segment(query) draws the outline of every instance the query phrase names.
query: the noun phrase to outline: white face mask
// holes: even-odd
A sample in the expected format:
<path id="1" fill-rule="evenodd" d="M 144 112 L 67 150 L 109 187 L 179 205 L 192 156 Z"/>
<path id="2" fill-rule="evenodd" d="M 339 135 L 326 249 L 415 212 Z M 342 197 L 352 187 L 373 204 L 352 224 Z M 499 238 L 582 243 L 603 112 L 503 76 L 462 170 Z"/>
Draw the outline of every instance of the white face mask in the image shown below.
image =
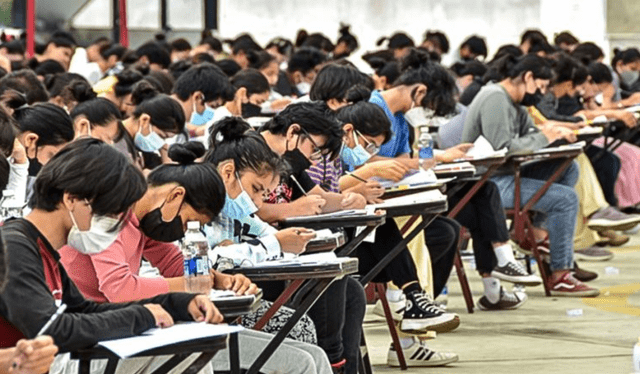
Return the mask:
<path id="1" fill-rule="evenodd" d="M 120 220 L 110 217 L 93 215 L 91 221 L 91 225 L 88 231 L 81 231 L 78 227 L 72 212 L 69 211 L 73 224 L 74 225 L 69 232 L 67 240 L 67 244 L 81 253 L 90 255 L 99 253 L 111 246 L 116 239 L 120 231 L 120 228 L 113 230 Z"/>
<path id="2" fill-rule="evenodd" d="M 309 93 L 310 92 L 311 84 L 303 81 L 303 82 L 298 83 L 296 86 L 297 90 L 302 94 L 300 95 L 305 95 Z"/>

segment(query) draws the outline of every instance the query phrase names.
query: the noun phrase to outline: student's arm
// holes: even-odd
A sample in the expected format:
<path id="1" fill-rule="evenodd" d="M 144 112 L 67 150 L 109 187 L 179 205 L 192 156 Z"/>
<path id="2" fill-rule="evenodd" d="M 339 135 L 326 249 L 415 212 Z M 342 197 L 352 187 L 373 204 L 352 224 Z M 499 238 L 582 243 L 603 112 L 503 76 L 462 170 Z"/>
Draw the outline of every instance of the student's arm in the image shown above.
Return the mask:
<path id="1" fill-rule="evenodd" d="M 60 265 L 63 281 L 63 301 L 68 307 L 65 313 L 56 319 L 47 332 L 54 340 L 61 352 L 65 352 L 95 345 L 98 341 L 113 338 L 119 338 L 136 335 L 156 325 L 153 314 L 142 305 L 119 306 L 119 310 L 115 310 L 105 313 L 90 313 L 100 311 L 98 304 L 85 300 Z M 9 278 L 5 290 L 0 296 L 0 310 L 5 318 L 28 338 L 33 338 L 57 310 L 57 306 L 45 278 L 43 265 L 34 243 L 25 243 L 24 238 L 5 237 L 9 260 Z"/>
<path id="2" fill-rule="evenodd" d="M 364 197 L 356 193 L 352 193 L 348 192 L 340 194 L 340 193 L 328 192 L 317 185 L 308 193 L 311 195 L 317 195 L 322 197 L 326 202 L 322 209 L 322 213 L 329 213 L 345 209 L 362 209 L 366 206 L 366 201 Z"/>
<path id="3" fill-rule="evenodd" d="M 130 240 L 130 235 L 141 234 L 132 231 L 139 230 L 131 225 L 126 225 L 112 245 L 100 253 L 90 255 L 91 261 L 95 270 L 98 282 L 99 291 L 106 297 L 109 302 L 124 302 L 142 299 L 170 292 L 171 288 L 167 280 L 161 277 L 154 278 L 142 277 L 132 271 L 128 262 L 128 257 L 127 252 L 141 250 L 130 246 L 139 244 L 134 240 Z M 177 291 L 180 289 L 173 289 Z"/>
<path id="4" fill-rule="evenodd" d="M 326 202 L 321 196 L 313 194 L 314 195 L 304 196 L 290 203 L 282 203 L 278 204 L 264 203 L 257 213 L 258 217 L 264 221 L 273 224 L 281 221 L 287 218 L 292 217 L 312 215 L 318 214 L 322 212 L 322 208 Z"/>
<path id="5" fill-rule="evenodd" d="M 632 128 L 637 125 L 637 121 L 635 118 L 634 114 L 625 110 L 612 110 L 608 109 L 588 110 L 585 109 L 574 114 L 577 116 L 583 116 L 587 119 L 593 119 L 599 116 L 604 116 L 622 121 L 627 127 Z"/>
<path id="6" fill-rule="evenodd" d="M 532 150 L 537 150 L 549 144 L 547 137 L 533 125 L 533 123 L 526 113 L 528 122 L 524 124 L 518 121 L 525 121 L 525 117 L 521 115 L 516 118 L 511 117 L 510 112 L 513 104 L 508 97 L 497 92 L 486 97 L 481 109 L 479 118 L 481 129 L 481 134 L 487 139 L 494 149 L 498 150 L 507 147 L 509 151 Z"/>

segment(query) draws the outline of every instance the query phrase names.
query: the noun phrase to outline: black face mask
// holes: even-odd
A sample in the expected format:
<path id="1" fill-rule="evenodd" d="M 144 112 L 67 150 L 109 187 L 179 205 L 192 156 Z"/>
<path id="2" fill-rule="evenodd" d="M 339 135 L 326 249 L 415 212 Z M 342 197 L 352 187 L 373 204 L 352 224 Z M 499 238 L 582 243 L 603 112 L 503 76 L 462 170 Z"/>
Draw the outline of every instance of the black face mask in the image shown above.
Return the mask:
<path id="1" fill-rule="evenodd" d="M 261 107 L 250 103 L 245 103 L 247 104 L 242 104 L 241 113 L 242 111 L 242 117 L 246 119 L 248 118 L 260 116 L 261 114 Z"/>
<path id="2" fill-rule="evenodd" d="M 297 147 L 294 150 L 287 151 L 283 154 L 283 158 L 291 165 L 292 170 L 292 174 L 296 174 L 308 169 L 312 164 L 300 151 Z"/>
<path id="3" fill-rule="evenodd" d="M 161 242 L 173 242 L 180 239 L 184 236 L 183 225 L 179 212 L 174 219 L 168 222 L 163 221 L 161 210 L 162 206 L 146 214 L 139 222 L 139 227 L 146 236 L 153 240 Z"/>
<path id="4" fill-rule="evenodd" d="M 30 158 L 29 161 L 28 175 L 33 177 L 37 176 L 37 175 L 42 168 L 42 164 L 38 161 L 37 157 L 33 158 Z"/>
<path id="5" fill-rule="evenodd" d="M 525 93 L 525 94 L 520 104 L 524 106 L 534 106 L 538 104 L 541 100 L 543 96 L 540 88 L 537 88 L 535 92 L 536 93 L 530 94 L 532 93 Z"/>

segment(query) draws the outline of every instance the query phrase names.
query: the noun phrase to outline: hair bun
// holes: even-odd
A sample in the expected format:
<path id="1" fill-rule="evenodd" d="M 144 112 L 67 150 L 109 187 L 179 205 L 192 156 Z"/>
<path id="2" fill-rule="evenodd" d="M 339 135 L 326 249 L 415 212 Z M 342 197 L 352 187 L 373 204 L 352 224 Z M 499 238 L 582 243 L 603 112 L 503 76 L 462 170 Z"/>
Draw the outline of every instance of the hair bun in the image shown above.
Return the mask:
<path id="1" fill-rule="evenodd" d="M 250 125 L 245 120 L 240 117 L 227 117 L 215 123 L 211 130 L 210 146 L 211 145 L 213 149 L 217 143 L 224 142 L 230 142 L 242 138 L 246 132 L 252 129 Z"/>
<path id="2" fill-rule="evenodd" d="M 69 83 L 68 89 L 71 94 L 76 102 L 80 103 L 96 98 L 97 96 L 95 92 L 89 84 L 89 83 L 83 80 L 77 79 Z"/>
<path id="3" fill-rule="evenodd" d="M 345 24 L 341 22 L 340 25 L 339 32 L 341 36 L 345 36 L 350 35 L 350 25 L 346 24 Z"/>
<path id="4" fill-rule="evenodd" d="M 400 67 L 402 71 L 409 69 L 418 69 L 425 66 L 430 60 L 428 53 L 414 48 L 412 48 L 407 56 L 404 57 L 401 61 L 401 65 Z"/>
<path id="5" fill-rule="evenodd" d="M 206 150 L 204 145 L 199 142 L 186 142 L 188 143 L 180 144 L 176 143 L 169 148 L 168 155 L 172 161 L 176 162 L 182 165 L 189 165 L 194 163 L 196 159 L 200 158 L 204 155 Z"/>
<path id="6" fill-rule="evenodd" d="M 350 88 L 349 88 L 345 94 L 345 100 L 349 103 L 355 103 L 363 101 L 368 101 L 371 95 L 371 89 L 361 84 L 358 84 Z"/>
<path id="7" fill-rule="evenodd" d="M 158 89 L 149 81 L 144 79 L 134 85 L 131 94 L 131 100 L 133 104 L 137 106 L 144 101 L 152 98 L 158 95 L 159 93 Z"/>

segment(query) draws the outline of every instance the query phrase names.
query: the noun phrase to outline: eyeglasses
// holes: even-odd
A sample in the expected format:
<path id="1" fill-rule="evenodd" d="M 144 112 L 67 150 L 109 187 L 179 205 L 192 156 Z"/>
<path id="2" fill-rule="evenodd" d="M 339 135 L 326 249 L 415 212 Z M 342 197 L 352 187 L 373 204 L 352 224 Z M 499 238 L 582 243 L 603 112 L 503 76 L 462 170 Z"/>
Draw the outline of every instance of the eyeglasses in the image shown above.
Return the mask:
<path id="1" fill-rule="evenodd" d="M 306 138 L 311 142 L 313 148 L 313 152 L 310 156 L 311 161 L 318 161 L 322 159 L 324 155 L 325 155 L 323 151 L 317 144 L 306 130 L 302 128 L 300 128 Z"/>
<path id="2" fill-rule="evenodd" d="M 366 144 L 365 149 L 371 156 L 375 155 L 380 151 L 380 147 L 376 144 L 375 143 L 368 140 L 357 130 L 355 130 L 354 133 L 356 144 L 358 144 L 358 138 L 356 137 L 360 136 L 363 139 Z"/>

